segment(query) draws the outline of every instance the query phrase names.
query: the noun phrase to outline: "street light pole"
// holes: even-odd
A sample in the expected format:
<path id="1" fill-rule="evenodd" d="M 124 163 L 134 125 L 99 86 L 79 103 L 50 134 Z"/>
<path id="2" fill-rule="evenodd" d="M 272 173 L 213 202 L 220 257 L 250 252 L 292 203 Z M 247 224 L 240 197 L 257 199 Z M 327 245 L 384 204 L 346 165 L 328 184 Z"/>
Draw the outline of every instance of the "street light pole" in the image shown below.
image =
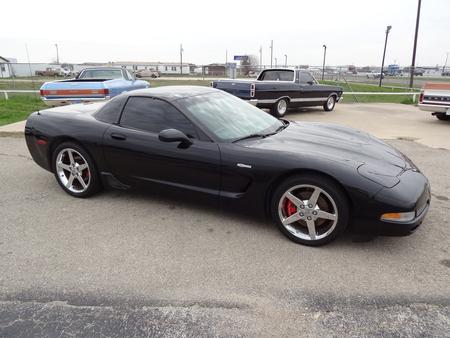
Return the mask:
<path id="1" fill-rule="evenodd" d="M 56 44 L 55 43 L 57 55 L 57 64 L 59 64 L 59 56 L 58 45 Z"/>
<path id="2" fill-rule="evenodd" d="M 287 55 L 285 55 L 285 68 L 287 68 Z"/>
<path id="3" fill-rule="evenodd" d="M 324 71 L 325 67 L 326 53 L 327 46 L 325 45 L 323 45 L 324 50 L 323 65 L 322 78 L 322 82 L 324 79 Z"/>
<path id="4" fill-rule="evenodd" d="M 383 77 L 383 72 L 385 57 L 386 49 L 387 45 L 388 35 L 392 27 L 393 26 L 387 26 L 386 33 L 386 35 L 384 49 L 383 55 L 381 68 L 380 77 L 379 87 L 381 87 L 381 85 Z"/>
<path id="5" fill-rule="evenodd" d="M 273 68 L 273 62 L 272 64 L 273 60 L 273 40 L 271 40 L 271 47 L 270 45 L 271 53 L 271 68 Z"/>

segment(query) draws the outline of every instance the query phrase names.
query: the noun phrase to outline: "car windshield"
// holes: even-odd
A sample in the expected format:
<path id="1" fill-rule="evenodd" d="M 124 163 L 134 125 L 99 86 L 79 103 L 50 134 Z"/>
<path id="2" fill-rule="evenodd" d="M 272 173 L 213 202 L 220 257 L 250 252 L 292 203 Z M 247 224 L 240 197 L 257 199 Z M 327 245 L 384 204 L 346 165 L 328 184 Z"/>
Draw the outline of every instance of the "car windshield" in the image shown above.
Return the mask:
<path id="1" fill-rule="evenodd" d="M 177 101 L 198 120 L 203 125 L 211 131 L 215 136 L 221 140 L 230 142 L 254 135 L 263 137 L 275 132 L 284 125 L 284 123 L 270 115 L 246 102 L 229 94 L 220 91 L 209 94 L 190 97 Z"/>

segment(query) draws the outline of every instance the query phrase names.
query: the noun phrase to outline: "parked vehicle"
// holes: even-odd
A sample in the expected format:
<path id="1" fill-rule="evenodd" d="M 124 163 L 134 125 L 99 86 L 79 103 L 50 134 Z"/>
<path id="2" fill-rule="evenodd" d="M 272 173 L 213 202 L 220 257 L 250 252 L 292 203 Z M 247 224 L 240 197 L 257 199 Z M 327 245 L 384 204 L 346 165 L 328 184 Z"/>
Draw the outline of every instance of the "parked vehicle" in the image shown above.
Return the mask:
<path id="1" fill-rule="evenodd" d="M 201 86 L 167 86 L 150 89 L 132 91 L 116 97 L 109 102 L 47 109 L 31 114 L 26 123 L 25 132 L 26 143 L 35 162 L 44 169 L 53 173 L 60 187 L 73 197 L 87 197 L 96 193 L 105 185 L 120 189 L 135 187 L 186 195 L 194 199 L 252 213 L 264 217 L 271 216 L 279 229 L 286 237 L 297 243 L 313 246 L 324 245 L 336 239 L 350 223 L 354 236 L 405 236 L 417 231 L 428 210 L 431 196 L 428 180 L 408 158 L 390 145 L 363 132 L 344 126 L 312 122 L 294 122 L 275 118 L 240 99 L 223 91 Z"/>
<path id="2" fill-rule="evenodd" d="M 122 93 L 138 89 L 148 88 L 151 85 L 146 81 L 138 80 L 126 69 L 110 67 L 100 67 L 96 68 L 88 68 L 84 69 L 73 79 L 62 80 L 49 82 L 44 83 L 40 89 L 40 94 L 42 99 L 46 105 L 55 106 L 102 101 L 106 101 Z"/>
<path id="3" fill-rule="evenodd" d="M 391 64 L 390 66 L 389 64 L 386 75 L 389 76 L 396 76 L 398 75 L 403 76 L 403 72 L 400 68 L 399 65 L 393 64 Z"/>
<path id="4" fill-rule="evenodd" d="M 381 78 L 384 78 L 384 74 L 381 73 L 381 71 L 372 70 L 370 73 L 366 73 L 366 77 L 367 79 L 371 78 L 375 79 L 380 78 L 381 75 Z"/>
<path id="5" fill-rule="evenodd" d="M 41 70 L 35 71 L 35 75 L 40 76 L 55 76 L 53 77 L 61 76 L 65 76 L 66 74 L 64 70 L 60 68 L 46 68 L 46 70 Z"/>
<path id="6" fill-rule="evenodd" d="M 414 76 L 423 76 L 424 72 L 425 71 L 421 68 L 415 68 L 414 71 Z"/>
<path id="7" fill-rule="evenodd" d="M 441 120 L 450 121 L 450 83 L 426 83 L 422 88 L 420 93 L 419 102 L 419 109 L 425 111 L 429 111 L 432 115 Z"/>
<path id="8" fill-rule="evenodd" d="M 161 73 L 162 72 L 151 69 L 142 69 L 132 73 L 132 74 L 138 78 L 146 77 L 157 78 L 161 76 Z"/>
<path id="9" fill-rule="evenodd" d="M 323 106 L 324 110 L 331 111 L 334 109 L 335 105 L 341 98 L 343 92 L 343 88 L 339 86 L 335 86 L 319 84 L 312 74 L 307 71 L 299 69 L 290 69 L 282 68 L 280 69 L 267 69 L 262 71 L 255 80 L 219 79 L 221 80 L 211 82 L 211 87 L 225 91 L 238 97 L 260 108 L 269 108 L 272 114 L 277 117 L 283 117 L 287 112 L 288 108 L 315 106 Z"/>
<path id="10" fill-rule="evenodd" d="M 445 76 L 443 77 L 447 76 L 450 76 L 450 69 L 446 69 L 448 70 L 443 70 L 441 74 L 441 76 Z"/>

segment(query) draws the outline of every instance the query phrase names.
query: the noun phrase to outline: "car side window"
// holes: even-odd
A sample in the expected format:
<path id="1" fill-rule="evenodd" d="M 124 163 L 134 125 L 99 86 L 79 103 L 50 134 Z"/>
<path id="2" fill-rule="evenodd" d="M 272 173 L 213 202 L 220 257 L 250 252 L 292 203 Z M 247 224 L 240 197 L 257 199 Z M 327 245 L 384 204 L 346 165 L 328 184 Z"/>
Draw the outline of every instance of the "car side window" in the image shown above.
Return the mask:
<path id="1" fill-rule="evenodd" d="M 304 72 L 300 72 L 300 83 L 308 83 L 310 82 L 315 83 L 315 79 L 313 78 L 311 74 Z"/>
<path id="2" fill-rule="evenodd" d="M 191 138 L 198 138 L 197 134 L 193 125 L 181 112 L 169 103 L 162 100 L 145 97 L 130 97 L 127 102 L 123 111 L 120 121 L 120 125 L 159 134 L 162 130 L 169 129 L 175 129 L 179 130 Z"/>
<path id="3" fill-rule="evenodd" d="M 108 123 L 117 123 L 118 119 L 126 100 L 127 96 L 125 95 L 119 95 L 110 100 L 110 101 L 94 114 L 94 117 L 98 120 Z"/>

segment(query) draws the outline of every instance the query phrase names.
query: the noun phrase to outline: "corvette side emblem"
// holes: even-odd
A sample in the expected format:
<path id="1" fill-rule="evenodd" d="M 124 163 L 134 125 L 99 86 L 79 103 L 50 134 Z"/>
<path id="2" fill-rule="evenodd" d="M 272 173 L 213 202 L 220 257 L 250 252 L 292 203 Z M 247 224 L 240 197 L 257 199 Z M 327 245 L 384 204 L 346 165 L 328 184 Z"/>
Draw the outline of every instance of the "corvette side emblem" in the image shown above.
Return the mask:
<path id="1" fill-rule="evenodd" d="M 243 168 L 253 168 L 251 167 L 253 166 L 249 165 L 238 163 L 237 166 Z"/>

